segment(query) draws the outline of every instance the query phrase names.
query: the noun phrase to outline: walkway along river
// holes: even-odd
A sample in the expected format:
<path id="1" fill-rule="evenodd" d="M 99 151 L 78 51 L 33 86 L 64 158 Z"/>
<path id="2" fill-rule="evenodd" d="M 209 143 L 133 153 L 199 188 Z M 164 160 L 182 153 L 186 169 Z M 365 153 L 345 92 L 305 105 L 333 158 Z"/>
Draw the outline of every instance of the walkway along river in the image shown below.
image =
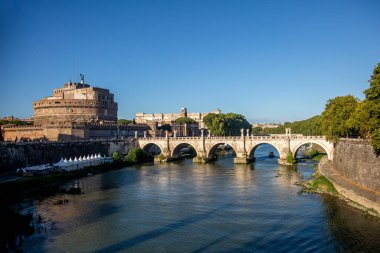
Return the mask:
<path id="1" fill-rule="evenodd" d="M 41 216 L 41 231 L 25 239 L 23 246 L 25 252 L 231 252 L 377 252 L 380 247 L 380 220 L 353 208 L 332 197 L 316 194 L 299 193 L 302 188 L 294 184 L 299 181 L 299 175 L 310 176 L 313 171 L 313 164 L 305 162 L 294 168 L 278 165 L 276 157 L 268 158 L 269 152 L 277 153 L 271 146 L 263 145 L 255 153 L 258 158 L 254 164 L 234 164 L 231 157 L 222 158 L 213 163 L 203 164 L 196 164 L 189 160 L 160 164 L 135 166 L 76 180 L 82 188 L 83 195 L 56 195 L 39 202 L 25 203 L 23 212 Z M 69 201 L 61 205 L 55 205 L 58 199 L 65 199 Z"/>

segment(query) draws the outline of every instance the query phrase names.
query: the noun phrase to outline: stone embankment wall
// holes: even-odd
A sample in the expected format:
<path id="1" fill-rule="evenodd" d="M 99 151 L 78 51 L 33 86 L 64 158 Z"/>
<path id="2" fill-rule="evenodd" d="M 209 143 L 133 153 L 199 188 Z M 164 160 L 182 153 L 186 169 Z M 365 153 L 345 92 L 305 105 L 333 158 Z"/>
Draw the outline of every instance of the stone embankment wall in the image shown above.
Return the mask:
<path id="1" fill-rule="evenodd" d="M 356 139 L 345 139 L 347 140 L 342 140 L 336 144 L 334 154 L 333 165 L 334 169 L 338 171 L 341 175 L 353 181 L 359 185 L 371 190 L 378 192 L 380 192 L 380 155 L 377 157 L 368 141 L 364 140 Z"/>
<path id="2" fill-rule="evenodd" d="M 76 141 L 54 142 L 36 142 L 14 143 L 0 143 L 0 173 L 2 172 L 14 170 L 21 167 L 37 165 L 47 163 L 56 163 L 63 157 L 67 158 L 69 157 L 73 158 L 85 155 L 98 154 L 110 156 L 113 152 L 118 151 L 125 155 L 129 149 L 138 145 L 134 138 L 127 138 L 129 139 L 117 140 Z"/>

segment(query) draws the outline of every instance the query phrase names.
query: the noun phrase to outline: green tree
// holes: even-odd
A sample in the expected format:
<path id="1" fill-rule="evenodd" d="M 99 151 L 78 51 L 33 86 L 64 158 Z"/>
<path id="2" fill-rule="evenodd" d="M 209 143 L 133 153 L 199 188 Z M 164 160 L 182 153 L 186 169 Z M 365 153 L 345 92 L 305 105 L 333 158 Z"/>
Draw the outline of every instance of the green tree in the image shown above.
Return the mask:
<path id="1" fill-rule="evenodd" d="M 118 119 L 117 122 L 119 124 L 127 124 L 125 125 L 133 124 L 133 120 L 123 119 Z"/>
<path id="2" fill-rule="evenodd" d="M 339 96 L 333 99 L 328 100 L 325 109 L 322 114 L 322 130 L 327 139 L 335 142 L 341 137 L 350 136 L 353 132 L 348 121 L 356 108 L 358 102 L 356 98 L 351 95 L 346 96 Z"/>
<path id="3" fill-rule="evenodd" d="M 231 113 L 223 114 L 218 114 L 210 113 L 203 118 L 204 123 L 212 134 L 218 136 L 229 135 L 233 136 L 240 135 L 240 129 L 244 128 L 245 129 L 250 129 L 251 127 L 250 123 L 246 120 L 244 116 L 240 114 Z"/>
<path id="4" fill-rule="evenodd" d="M 359 103 L 354 112 L 349 120 L 349 125 L 357 134 L 363 138 L 369 138 L 372 146 L 377 153 L 380 153 L 380 88 L 380 62 L 374 69 L 373 73 L 369 81 L 370 87 L 364 91 L 365 99 Z"/>
<path id="5" fill-rule="evenodd" d="M 138 163 L 145 162 L 148 158 L 148 156 L 145 151 L 144 151 L 140 148 L 135 147 L 131 149 L 130 149 L 126 157 L 125 156 L 125 161 L 127 162 Z"/>
<path id="6" fill-rule="evenodd" d="M 116 152 L 113 153 L 112 156 L 114 162 L 116 163 L 120 163 L 122 161 L 122 157 L 121 153 L 116 151 Z"/>
<path id="7" fill-rule="evenodd" d="M 210 113 L 204 117 L 203 120 L 204 122 L 211 134 L 218 136 L 222 136 L 225 135 L 224 127 L 225 121 L 223 118 L 222 114 L 218 114 Z"/>
<path id="8" fill-rule="evenodd" d="M 297 162 L 292 153 L 292 152 L 289 151 L 286 157 L 286 163 L 289 164 L 295 164 Z"/>
<path id="9" fill-rule="evenodd" d="M 374 67 L 373 73 L 370 80 L 369 79 L 370 87 L 364 91 L 364 93 L 366 97 L 367 100 L 374 101 L 379 101 L 380 99 L 380 64 L 379 62 L 375 68 Z"/>
<path id="10" fill-rule="evenodd" d="M 318 115 L 311 118 L 305 120 L 290 122 L 286 122 L 282 125 L 280 125 L 276 128 L 265 128 L 263 129 L 259 127 L 252 129 L 253 133 L 256 134 L 284 134 L 285 132 L 285 128 L 291 128 L 292 133 L 295 134 L 302 134 L 308 136 L 310 136 L 323 135 L 321 126 L 322 118 L 320 115 Z"/>
<path id="11" fill-rule="evenodd" d="M 374 150 L 377 154 L 378 156 L 380 153 L 380 128 L 379 128 L 374 131 L 373 131 L 370 142 Z"/>
<path id="12" fill-rule="evenodd" d="M 188 117 L 179 117 L 181 118 L 177 118 L 175 121 L 175 123 L 195 123 L 196 121 Z"/>

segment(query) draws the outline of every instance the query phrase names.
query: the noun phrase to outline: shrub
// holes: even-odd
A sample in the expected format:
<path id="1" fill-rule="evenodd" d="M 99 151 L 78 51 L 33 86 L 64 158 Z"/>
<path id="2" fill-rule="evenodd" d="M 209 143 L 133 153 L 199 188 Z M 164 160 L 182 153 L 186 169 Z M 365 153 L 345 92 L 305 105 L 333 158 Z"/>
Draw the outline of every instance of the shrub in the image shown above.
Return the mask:
<path id="1" fill-rule="evenodd" d="M 116 151 L 116 152 L 113 153 L 112 156 L 114 162 L 119 163 L 122 161 L 122 157 L 121 153 Z"/>
<path id="2" fill-rule="evenodd" d="M 295 164 L 296 162 L 296 160 L 293 155 L 292 152 L 289 151 L 286 157 L 286 162 L 289 164 Z"/>
<path id="3" fill-rule="evenodd" d="M 133 147 L 135 148 L 130 149 L 127 156 L 126 155 L 125 160 L 126 162 L 139 163 L 146 161 L 148 158 L 148 154 L 147 156 L 146 152 L 139 148 Z"/>

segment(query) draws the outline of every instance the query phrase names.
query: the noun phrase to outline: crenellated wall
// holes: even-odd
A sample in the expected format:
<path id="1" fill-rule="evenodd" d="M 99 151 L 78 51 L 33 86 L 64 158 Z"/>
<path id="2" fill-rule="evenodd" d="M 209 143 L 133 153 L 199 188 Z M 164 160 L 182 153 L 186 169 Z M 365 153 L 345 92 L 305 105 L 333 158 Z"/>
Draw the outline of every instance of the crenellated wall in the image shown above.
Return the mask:
<path id="1" fill-rule="evenodd" d="M 380 156 L 376 156 L 371 146 L 368 141 L 364 140 L 356 139 L 343 139 L 335 145 L 333 164 L 334 169 L 338 171 L 343 176 L 347 178 L 364 187 L 374 191 L 380 192 Z"/>
<path id="2" fill-rule="evenodd" d="M 0 172 L 9 171 L 26 166 L 30 166 L 47 163 L 54 163 L 59 161 L 63 157 L 70 157 L 97 154 L 106 155 L 110 156 L 113 152 L 118 151 L 123 154 L 127 153 L 129 149 L 136 146 L 136 142 L 134 138 L 127 138 L 129 139 L 117 140 L 75 141 L 47 142 L 3 143 L 0 144 Z"/>

